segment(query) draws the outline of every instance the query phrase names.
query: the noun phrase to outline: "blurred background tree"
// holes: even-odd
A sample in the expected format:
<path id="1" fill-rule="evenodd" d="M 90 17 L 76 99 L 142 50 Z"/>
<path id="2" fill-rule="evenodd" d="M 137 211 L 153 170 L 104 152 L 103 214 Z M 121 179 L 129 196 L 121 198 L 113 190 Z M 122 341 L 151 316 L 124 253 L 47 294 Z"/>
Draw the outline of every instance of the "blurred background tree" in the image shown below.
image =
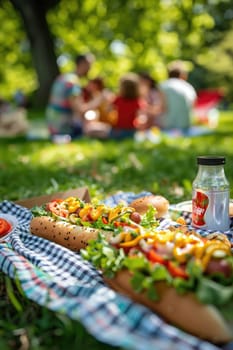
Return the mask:
<path id="1" fill-rule="evenodd" d="M 166 64 L 170 61 L 176 59 L 184 59 L 192 70 L 190 78 L 197 89 L 209 87 L 215 88 L 222 87 L 229 99 L 233 101 L 233 86 L 231 82 L 233 77 L 232 44 L 233 29 L 231 25 L 233 14 L 233 0 L 159 0 L 155 1 L 147 0 L 71 0 L 67 1 L 63 0 L 0 0 L 0 18 L 1 22 L 0 45 L 2 58 L 0 64 L 0 95 L 10 98 L 16 89 L 20 88 L 27 94 L 36 94 L 34 100 L 37 104 L 42 106 L 46 104 L 50 86 L 58 71 L 67 71 L 73 69 L 72 57 L 81 52 L 91 52 L 96 56 L 96 61 L 90 73 L 93 76 L 99 75 L 103 76 L 108 86 L 115 89 L 119 76 L 130 70 L 148 70 L 156 80 L 160 81 L 166 77 Z"/>

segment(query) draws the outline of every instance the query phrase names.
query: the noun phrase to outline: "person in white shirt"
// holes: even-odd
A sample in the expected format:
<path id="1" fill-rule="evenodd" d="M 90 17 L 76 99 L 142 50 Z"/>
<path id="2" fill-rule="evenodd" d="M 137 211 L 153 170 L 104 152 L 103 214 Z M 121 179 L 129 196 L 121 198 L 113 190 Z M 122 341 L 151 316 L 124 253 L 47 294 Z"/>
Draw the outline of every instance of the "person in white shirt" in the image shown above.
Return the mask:
<path id="1" fill-rule="evenodd" d="M 161 117 L 159 123 L 162 130 L 179 129 L 183 134 L 187 134 L 191 124 L 191 120 L 192 116 L 193 106 L 197 96 L 195 90 L 191 84 L 187 81 L 188 75 L 181 61 L 177 61 L 168 66 L 168 79 L 160 84 L 160 90 L 164 93 L 166 109 L 164 114 Z"/>

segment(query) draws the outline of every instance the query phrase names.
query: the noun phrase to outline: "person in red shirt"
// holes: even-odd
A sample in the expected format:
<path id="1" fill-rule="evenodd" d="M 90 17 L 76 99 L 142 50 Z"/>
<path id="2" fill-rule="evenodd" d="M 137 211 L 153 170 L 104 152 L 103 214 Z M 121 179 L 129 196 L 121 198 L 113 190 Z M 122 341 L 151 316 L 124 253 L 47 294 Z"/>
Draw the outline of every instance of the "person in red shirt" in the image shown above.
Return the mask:
<path id="1" fill-rule="evenodd" d="M 135 135 L 137 124 L 137 119 L 142 108 L 142 103 L 139 96 L 139 78 L 137 74 L 133 73 L 129 73 L 120 78 L 120 83 L 119 94 L 115 98 L 112 105 L 116 115 L 116 119 L 115 123 L 112 128 L 111 132 L 110 137 L 120 139 L 127 137 L 131 137 Z"/>

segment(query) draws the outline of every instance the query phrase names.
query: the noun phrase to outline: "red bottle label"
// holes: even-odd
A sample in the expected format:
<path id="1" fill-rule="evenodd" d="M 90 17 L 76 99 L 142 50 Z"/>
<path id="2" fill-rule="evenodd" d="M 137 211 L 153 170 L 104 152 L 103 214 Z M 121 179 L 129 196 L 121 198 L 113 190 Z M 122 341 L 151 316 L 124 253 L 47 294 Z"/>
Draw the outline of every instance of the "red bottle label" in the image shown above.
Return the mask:
<path id="1" fill-rule="evenodd" d="M 209 199 L 207 195 L 203 192 L 199 190 L 198 190 L 196 191 L 195 192 L 192 201 L 192 223 L 194 226 L 201 227 L 206 225 L 205 218 L 206 217 L 204 217 L 209 204 Z"/>

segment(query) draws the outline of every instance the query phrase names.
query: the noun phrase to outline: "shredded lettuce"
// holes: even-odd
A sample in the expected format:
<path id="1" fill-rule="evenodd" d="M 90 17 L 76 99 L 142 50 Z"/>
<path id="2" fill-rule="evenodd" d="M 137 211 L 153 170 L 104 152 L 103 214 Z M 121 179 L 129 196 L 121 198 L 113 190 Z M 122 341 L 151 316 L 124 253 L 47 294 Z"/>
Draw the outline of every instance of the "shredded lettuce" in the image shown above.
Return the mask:
<path id="1" fill-rule="evenodd" d="M 145 290 L 148 296 L 152 300 L 158 300 L 159 298 L 158 294 L 156 290 L 156 286 L 155 282 L 160 281 L 164 281 L 168 283 L 171 281 L 171 277 L 167 269 L 162 265 L 156 264 L 153 266 L 149 263 L 147 259 L 143 255 L 143 257 L 127 257 L 123 263 L 123 266 L 127 267 L 131 271 L 133 275 L 131 279 L 131 284 L 134 290 L 139 293 Z"/>
<path id="2" fill-rule="evenodd" d="M 229 286 L 224 286 L 212 280 L 203 277 L 197 282 L 199 282 L 197 287 L 196 294 L 199 300 L 204 303 L 207 304 L 213 304 L 217 306 L 221 306 L 229 303 L 233 303 L 233 285 Z"/>
<path id="3" fill-rule="evenodd" d="M 138 271 L 136 272 L 135 272 L 131 279 L 131 284 L 135 292 L 139 293 L 143 291 L 144 287 L 143 286 L 143 282 L 145 278 L 145 276 L 142 272 Z"/>
<path id="4" fill-rule="evenodd" d="M 231 299 L 231 301 L 224 305 L 220 305 L 218 308 L 220 311 L 225 320 L 228 322 L 230 330 L 231 329 L 233 329 L 233 302 Z"/>
<path id="5" fill-rule="evenodd" d="M 115 228 L 113 224 L 109 223 L 110 224 L 104 224 L 102 218 L 102 216 L 100 217 L 95 221 L 91 223 L 91 226 L 97 229 L 103 229 L 109 231 L 114 231 Z"/>
<path id="6" fill-rule="evenodd" d="M 110 245 L 108 243 L 103 235 L 99 233 L 98 239 L 89 241 L 89 243 L 86 249 L 82 249 L 80 252 L 83 258 L 89 261 L 97 268 L 102 270 L 107 277 L 112 278 L 118 270 L 122 269 L 122 264 L 125 258 L 124 249 L 117 249 Z"/>
<path id="7" fill-rule="evenodd" d="M 159 225 L 159 221 L 155 218 L 156 210 L 151 204 L 145 214 L 143 214 L 142 219 L 140 223 L 140 225 L 146 228 L 150 228 L 150 229 Z"/>
<path id="8" fill-rule="evenodd" d="M 202 271 L 201 267 L 191 260 L 192 261 L 189 261 L 187 265 L 186 270 L 189 276 L 188 280 L 178 277 L 172 279 L 172 284 L 173 286 L 179 294 L 184 294 L 190 291 L 195 291 L 198 281 L 201 277 L 202 275 Z"/>
<path id="9" fill-rule="evenodd" d="M 126 257 L 124 261 L 124 266 L 130 270 L 131 271 L 133 271 L 143 269 L 148 269 L 149 267 L 149 263 L 144 256 L 138 256 L 134 257 Z"/>
<path id="10" fill-rule="evenodd" d="M 31 208 L 31 211 L 34 217 L 43 216 L 48 216 L 48 212 L 49 211 L 45 210 L 45 206 L 33 206 L 35 207 Z"/>

